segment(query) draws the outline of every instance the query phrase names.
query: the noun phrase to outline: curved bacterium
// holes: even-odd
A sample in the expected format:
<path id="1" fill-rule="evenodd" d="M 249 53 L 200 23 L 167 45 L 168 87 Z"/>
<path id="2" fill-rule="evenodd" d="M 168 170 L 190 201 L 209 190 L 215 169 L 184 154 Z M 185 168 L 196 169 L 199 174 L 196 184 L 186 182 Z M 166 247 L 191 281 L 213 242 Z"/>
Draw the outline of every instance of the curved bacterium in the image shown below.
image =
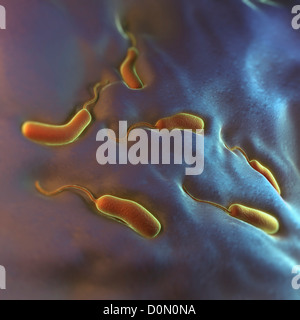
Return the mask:
<path id="1" fill-rule="evenodd" d="M 201 200 L 191 195 L 184 185 L 182 187 L 186 194 L 190 196 L 194 200 L 198 202 L 212 205 L 222 210 L 232 217 L 245 222 L 253 226 L 262 230 L 268 234 L 272 235 L 278 232 L 279 228 L 279 223 L 277 219 L 268 213 L 252 208 L 239 204 L 233 204 L 228 208 L 213 202 L 205 200 Z"/>
<path id="2" fill-rule="evenodd" d="M 279 194 L 280 196 L 281 194 L 281 190 L 274 176 L 271 171 L 260 163 L 259 161 L 255 160 L 250 160 L 246 153 L 241 147 L 235 146 L 231 148 L 230 148 L 224 143 L 225 146 L 228 150 L 233 151 L 237 150 L 240 151 L 252 168 L 263 175 L 271 184 Z"/>
<path id="3" fill-rule="evenodd" d="M 136 47 L 136 40 L 132 33 L 128 32 L 127 31 L 127 35 L 131 41 L 131 46 L 128 48 L 126 57 L 124 61 L 122 63 L 120 67 L 120 73 L 122 77 L 123 80 L 128 87 L 132 89 L 140 89 L 144 87 L 143 83 L 137 73 L 135 65 L 139 55 L 139 51 Z"/>
<path id="4" fill-rule="evenodd" d="M 74 142 L 78 138 L 91 122 L 92 117 L 88 109 L 91 105 L 96 103 L 99 97 L 99 88 L 107 84 L 109 82 L 99 82 L 93 87 L 94 97 L 90 100 L 85 103 L 80 111 L 76 113 L 74 117 L 66 124 L 62 125 L 51 125 L 38 122 L 29 121 L 25 122 L 22 126 L 22 132 L 25 137 L 37 143 L 52 146 L 56 146 L 65 145 Z"/>
<path id="5" fill-rule="evenodd" d="M 89 190 L 84 187 L 76 185 L 66 185 L 51 192 L 45 191 L 37 181 L 35 185 L 38 191 L 44 195 L 49 196 L 53 196 L 69 189 L 74 189 L 85 193 L 94 204 L 95 204 L 96 208 L 100 214 L 117 221 L 127 226 L 143 237 L 148 238 L 154 238 L 161 232 L 161 224 L 148 210 L 135 201 L 120 198 L 110 195 L 103 195 L 97 199 Z"/>
<path id="6" fill-rule="evenodd" d="M 177 114 L 167 117 L 158 120 L 155 125 L 153 125 L 147 122 L 139 122 L 133 125 L 128 128 L 126 136 L 120 139 L 116 138 L 116 141 L 119 142 L 126 140 L 130 132 L 134 129 L 142 127 L 146 127 L 152 129 L 167 129 L 170 131 L 174 129 L 184 130 L 185 129 L 190 129 L 196 133 L 196 130 L 204 129 L 205 125 L 204 120 L 197 116 L 187 113 L 177 113 Z"/>
<path id="7" fill-rule="evenodd" d="M 177 113 L 177 114 L 167 117 L 160 119 L 156 122 L 155 127 L 161 130 L 165 128 L 169 130 L 176 129 L 180 129 L 182 130 L 187 129 L 191 129 L 195 132 L 198 129 L 204 129 L 205 125 L 204 120 L 201 118 L 197 116 L 187 113 Z"/>

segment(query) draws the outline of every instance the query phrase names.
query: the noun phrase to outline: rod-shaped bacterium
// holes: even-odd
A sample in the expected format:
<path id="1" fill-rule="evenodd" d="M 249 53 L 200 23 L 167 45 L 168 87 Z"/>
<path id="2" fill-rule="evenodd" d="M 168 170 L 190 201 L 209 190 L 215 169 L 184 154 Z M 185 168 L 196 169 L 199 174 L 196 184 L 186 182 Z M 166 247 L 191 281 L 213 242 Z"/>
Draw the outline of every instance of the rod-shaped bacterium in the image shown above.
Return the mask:
<path id="1" fill-rule="evenodd" d="M 99 213 L 102 215 L 115 220 L 124 224 L 140 235 L 146 238 L 154 238 L 161 232 L 161 224 L 148 210 L 138 203 L 134 201 L 117 197 L 110 195 L 104 195 L 96 199 L 93 194 L 89 190 L 84 187 L 76 185 L 67 185 L 59 188 L 54 191 L 50 192 L 43 189 L 37 181 L 35 184 L 38 191 L 47 196 L 52 196 L 69 189 L 74 189 L 85 193 L 95 205 Z"/>
<path id="2" fill-rule="evenodd" d="M 126 223 L 129 227 L 138 233 L 142 236 L 148 238 L 153 238 L 157 236 L 161 229 L 161 226 L 159 222 L 149 211 L 139 204 L 137 202 L 126 199 L 119 198 L 111 195 L 104 195 L 97 199 L 96 204 L 97 209 L 104 214 L 114 218 L 119 219 Z"/>
<path id="3" fill-rule="evenodd" d="M 205 124 L 202 118 L 199 117 L 188 113 L 177 113 L 177 114 L 167 117 L 160 119 L 156 122 L 155 127 L 161 130 L 162 129 L 166 129 L 170 130 L 177 129 L 193 129 L 191 130 L 195 131 L 198 129 L 204 129 Z"/>
<path id="4" fill-rule="evenodd" d="M 250 160 L 248 156 L 244 150 L 241 147 L 235 146 L 231 148 L 229 148 L 225 143 L 225 147 L 229 150 L 232 151 L 236 150 L 240 151 L 247 161 L 252 168 L 264 176 L 270 183 L 279 194 L 280 196 L 281 194 L 281 190 L 278 183 L 275 178 L 271 171 L 260 163 L 258 160 Z"/>
<path id="5" fill-rule="evenodd" d="M 279 228 L 279 223 L 277 219 L 271 215 L 265 212 L 255 209 L 239 204 L 232 204 L 228 209 L 230 213 L 228 214 L 231 216 L 238 219 L 250 224 L 264 231 L 269 234 L 274 234 L 278 232 Z"/>
<path id="6" fill-rule="evenodd" d="M 29 121 L 25 123 L 22 127 L 22 132 L 25 137 L 37 143 L 46 145 L 53 146 L 65 145 L 71 143 L 76 140 L 87 127 L 90 123 L 92 119 L 91 115 L 88 110 L 82 109 L 71 119 L 71 121 L 64 125 L 52 125 Z"/>
<path id="7" fill-rule="evenodd" d="M 141 127 L 146 127 L 152 129 L 156 129 L 160 130 L 163 129 L 167 129 L 170 131 L 174 129 L 184 130 L 185 129 L 189 129 L 196 133 L 198 129 L 199 130 L 204 129 L 205 125 L 204 120 L 198 116 L 186 113 L 178 113 L 168 117 L 162 118 L 157 121 L 155 125 L 145 122 L 139 122 L 129 127 L 126 137 L 121 138 L 116 140 L 119 142 L 126 139 L 131 131 L 136 128 Z"/>
<path id="8" fill-rule="evenodd" d="M 249 163 L 252 167 L 254 169 L 262 174 L 271 184 L 279 194 L 279 195 L 281 194 L 281 190 L 274 176 L 271 171 L 260 163 L 259 161 L 255 160 L 250 160 Z"/>
<path id="9" fill-rule="evenodd" d="M 130 47 L 127 51 L 127 55 L 120 67 L 120 72 L 123 79 L 123 80 L 129 88 L 134 89 L 139 89 L 143 88 L 143 84 L 137 73 L 135 65 L 139 55 L 138 49 L 134 47 Z"/>
<path id="10" fill-rule="evenodd" d="M 278 232 L 279 228 L 279 223 L 277 219 L 268 213 L 263 211 L 252 208 L 239 204 L 233 204 L 228 208 L 213 202 L 199 199 L 195 197 L 188 191 L 183 184 L 183 190 L 194 200 L 198 202 L 208 204 L 216 207 L 222 210 L 232 217 L 247 223 L 255 227 L 260 229 L 268 234 L 272 235 Z"/>
<path id="11" fill-rule="evenodd" d="M 93 89 L 94 93 L 94 97 L 83 105 L 83 108 L 75 114 L 73 118 L 66 124 L 62 125 L 54 125 L 42 123 L 41 122 L 29 121 L 25 122 L 22 126 L 22 132 L 25 137 L 33 142 L 45 145 L 53 146 L 57 146 L 64 145 L 74 142 L 82 133 L 88 126 L 92 122 L 92 117 L 88 109 L 89 106 L 97 102 L 99 95 L 98 88 L 104 84 L 100 82 L 95 85 Z"/>

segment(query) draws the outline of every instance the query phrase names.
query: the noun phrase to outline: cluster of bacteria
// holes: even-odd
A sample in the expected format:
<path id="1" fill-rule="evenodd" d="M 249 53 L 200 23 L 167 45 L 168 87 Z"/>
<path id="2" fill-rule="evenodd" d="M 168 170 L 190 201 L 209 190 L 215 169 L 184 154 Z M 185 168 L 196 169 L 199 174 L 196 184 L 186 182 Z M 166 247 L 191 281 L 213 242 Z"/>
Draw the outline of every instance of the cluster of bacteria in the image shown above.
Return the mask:
<path id="1" fill-rule="evenodd" d="M 87 195 L 94 204 L 100 215 L 112 219 L 125 225 L 130 228 L 143 237 L 148 238 L 155 238 L 161 232 L 161 225 L 158 219 L 142 205 L 132 200 L 124 199 L 111 195 L 103 195 L 97 198 L 89 190 L 82 186 L 76 185 L 67 185 L 50 192 L 43 189 L 37 180 L 35 184 L 37 190 L 44 195 L 49 196 L 53 196 L 63 191 L 71 189 L 80 191 Z M 80 111 L 78 111 L 68 123 L 61 125 L 52 125 L 38 122 L 26 121 L 22 127 L 22 133 L 28 139 L 36 143 L 53 147 L 65 145 L 73 143 L 79 138 L 90 124 L 92 120 L 92 116 L 89 108 L 94 105 L 98 101 L 101 89 L 107 85 L 109 81 L 102 81 L 95 84 L 93 88 L 93 98 L 85 103 Z M 213 202 L 195 198 L 187 189 L 183 184 L 182 187 L 186 194 L 196 201 L 212 205 L 222 210 L 231 216 L 254 226 L 264 231 L 269 234 L 275 234 L 279 229 L 279 223 L 275 217 L 265 212 L 239 204 L 233 204 L 228 208 Z M 146 122 L 140 122 L 133 125 L 128 129 L 127 135 L 133 129 L 139 127 L 147 127 L 153 129 L 166 129 L 170 130 L 177 129 L 181 130 L 188 129 L 195 131 L 198 129 L 204 129 L 205 124 L 202 118 L 193 114 L 185 113 L 178 113 L 158 120 L 154 125 Z M 119 69 L 121 78 L 129 89 L 142 90 L 144 85 L 136 70 L 135 65 L 139 55 L 139 51 L 136 47 L 136 41 L 134 36 L 128 32 L 127 35 L 131 42 L 125 58 Z M 250 160 L 244 150 L 238 146 L 231 148 L 224 146 L 231 152 L 238 151 L 242 153 L 251 167 L 266 178 L 279 194 L 281 194 L 279 186 L 271 171 L 264 166 L 257 160 Z"/>

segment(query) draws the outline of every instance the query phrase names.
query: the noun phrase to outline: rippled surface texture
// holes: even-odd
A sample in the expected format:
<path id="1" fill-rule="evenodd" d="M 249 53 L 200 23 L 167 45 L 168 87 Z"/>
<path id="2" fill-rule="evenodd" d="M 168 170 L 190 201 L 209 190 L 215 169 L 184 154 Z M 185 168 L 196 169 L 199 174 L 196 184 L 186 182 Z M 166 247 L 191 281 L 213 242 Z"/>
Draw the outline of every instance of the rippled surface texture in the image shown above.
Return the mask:
<path id="1" fill-rule="evenodd" d="M 2 0 L 7 12 L 7 30 L 0 30 L 0 172 L 1 176 L 0 187 L 0 264 L 7 268 L 7 291 L 0 291 L 0 299 L 248 299 L 299 299 L 300 292 L 291 287 L 292 267 L 300 263 L 300 153 L 299 149 L 300 129 L 300 32 L 291 28 L 291 5 L 282 8 L 259 3 L 256 10 L 241 1 L 193 0 L 80 1 L 76 0 Z M 191 112 L 205 120 L 205 169 L 200 176 L 185 176 L 184 166 L 142 165 L 99 165 L 96 160 L 96 132 L 102 128 L 116 128 L 119 120 L 127 120 L 130 125 L 142 121 L 154 123 L 159 119 L 180 112 Z M 35 180 L 39 180 L 49 191 L 69 183 L 84 185 L 96 195 L 109 194 L 139 202 L 155 215 L 162 224 L 162 231 L 156 239 L 146 240 L 123 225 L 96 215 L 89 203 L 74 193 L 66 193 L 49 198 L 38 193 L 34 187 Z M 111 83 L 103 89 L 99 100 L 92 110 L 93 123 L 74 144 L 55 148 L 38 145 L 24 138 L 21 131 L 22 124 L 27 120 L 58 124 L 70 119 L 90 97 L 93 84 L 106 78 Z M 231 217 L 216 207 L 194 201 L 182 189 L 183 182 L 195 197 L 218 203 L 226 207 L 238 203 L 270 213 L 281 223 L 278 233 L 271 236 L 257 228 Z M 130 43 L 120 28 L 122 24 L 136 36 L 136 46 L 140 54 L 136 64 L 136 69 L 144 85 L 142 89 L 132 90 L 125 85 L 119 74 L 119 67 L 126 56 Z M 223 143 L 231 147 L 237 145 L 245 150 L 250 159 L 257 159 L 272 171 L 281 189 L 281 196 L 265 178 L 251 167 L 241 153 L 229 151 Z"/>

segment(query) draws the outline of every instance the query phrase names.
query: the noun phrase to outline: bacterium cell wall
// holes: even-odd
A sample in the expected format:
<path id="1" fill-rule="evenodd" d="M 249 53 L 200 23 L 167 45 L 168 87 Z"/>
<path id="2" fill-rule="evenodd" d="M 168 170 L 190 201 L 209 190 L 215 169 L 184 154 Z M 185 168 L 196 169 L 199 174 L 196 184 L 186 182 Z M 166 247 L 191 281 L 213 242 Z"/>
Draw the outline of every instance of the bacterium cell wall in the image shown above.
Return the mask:
<path id="1" fill-rule="evenodd" d="M 0 30 L 0 201 L 0 263 L 6 270 L 6 290 L 0 290 L 0 299 L 300 299 L 300 291 L 291 287 L 293 267 L 300 264 L 300 127 L 300 30 L 294 30 L 291 26 L 293 1 L 268 1 L 216 0 L 86 0 L 2 0 L 0 4 L 6 8 L 6 29 Z M 185 164 L 99 164 L 96 158 L 99 143 L 96 139 L 99 129 L 107 128 L 117 132 L 120 121 L 127 121 L 129 130 L 141 126 L 149 133 L 151 128 L 171 126 L 183 129 L 192 122 L 192 129 L 204 129 L 204 171 L 198 175 L 186 175 Z M 42 141 L 32 141 L 24 127 L 25 123 L 43 126 Z M 103 202 L 96 206 L 88 195 L 77 189 L 50 195 L 64 186 L 81 186 Z M 57 135 L 56 129 L 72 123 L 77 125 L 54 145 L 45 143 Z M 83 122 L 71 122 L 88 105 Z"/>

